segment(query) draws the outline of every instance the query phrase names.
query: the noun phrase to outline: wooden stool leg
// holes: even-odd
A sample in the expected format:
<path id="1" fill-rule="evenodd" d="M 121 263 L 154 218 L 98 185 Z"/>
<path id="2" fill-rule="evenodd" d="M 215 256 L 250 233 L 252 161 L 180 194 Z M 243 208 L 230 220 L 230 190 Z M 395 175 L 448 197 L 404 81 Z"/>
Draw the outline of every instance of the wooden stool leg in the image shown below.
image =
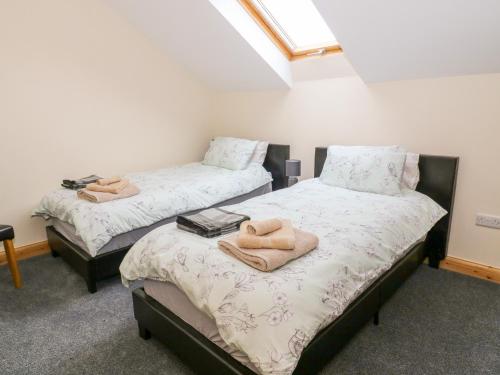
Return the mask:
<path id="1" fill-rule="evenodd" d="M 18 267 L 17 261 L 15 256 L 15 252 L 12 240 L 5 240 L 4 243 L 3 241 L 6 254 L 8 265 L 11 272 L 14 284 L 16 288 L 20 288 L 22 286 L 22 282 L 20 273 Z"/>

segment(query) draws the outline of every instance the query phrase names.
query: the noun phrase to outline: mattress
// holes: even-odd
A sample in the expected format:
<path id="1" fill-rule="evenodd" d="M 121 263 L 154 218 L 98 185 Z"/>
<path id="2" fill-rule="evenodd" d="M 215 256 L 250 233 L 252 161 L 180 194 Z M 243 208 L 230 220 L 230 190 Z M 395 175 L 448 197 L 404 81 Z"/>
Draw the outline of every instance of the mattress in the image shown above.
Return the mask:
<path id="1" fill-rule="evenodd" d="M 181 290 L 174 283 L 146 279 L 144 282 L 144 289 L 146 293 L 168 309 L 211 341 L 229 354 L 235 359 L 253 371 L 259 374 L 259 372 L 251 362 L 245 353 L 228 345 L 222 338 L 214 320 L 205 313 L 197 308 Z M 407 253 L 417 244 L 425 241 L 425 236 L 411 246 L 398 258 L 394 260 L 393 265 Z M 370 286 L 367 284 L 365 290 Z"/>
<path id="2" fill-rule="evenodd" d="M 151 231 L 161 226 L 176 221 L 176 215 L 159 221 L 149 226 L 139 228 L 114 236 L 108 243 L 98 250 L 97 255 L 99 255 L 130 246 L 136 242 L 145 235 Z M 80 236 L 76 232 L 76 228 L 72 225 L 57 218 L 51 218 L 49 222 L 60 234 L 83 250 L 90 254 L 90 251 Z M 251 198 L 271 192 L 272 188 L 271 182 L 270 182 L 250 192 L 224 201 L 216 204 L 214 206 L 230 205 L 242 202 Z M 194 210 L 193 213 L 201 210 Z"/>

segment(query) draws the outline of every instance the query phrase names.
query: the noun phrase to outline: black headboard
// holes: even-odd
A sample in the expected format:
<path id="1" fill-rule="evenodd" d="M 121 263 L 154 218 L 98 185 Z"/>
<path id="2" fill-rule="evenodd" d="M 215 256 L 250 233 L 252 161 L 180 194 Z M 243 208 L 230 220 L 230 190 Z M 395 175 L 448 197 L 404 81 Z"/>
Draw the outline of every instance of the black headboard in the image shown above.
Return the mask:
<path id="1" fill-rule="evenodd" d="M 430 265 L 438 268 L 440 260 L 444 259 L 447 253 L 453 208 L 457 175 L 458 171 L 459 158 L 457 157 L 426 155 L 420 155 L 419 162 L 420 180 L 416 190 L 430 197 L 448 212 L 432 229 L 428 234 L 426 244 L 428 251 Z M 316 147 L 315 152 L 314 177 L 319 177 L 327 156 L 327 147 Z"/>
<path id="2" fill-rule="evenodd" d="M 269 144 L 267 151 L 267 155 L 263 164 L 264 168 L 271 173 L 273 178 L 272 187 L 273 191 L 276 190 L 281 189 L 287 186 L 287 179 L 285 173 L 285 161 L 290 159 L 290 145 L 285 145 Z"/>

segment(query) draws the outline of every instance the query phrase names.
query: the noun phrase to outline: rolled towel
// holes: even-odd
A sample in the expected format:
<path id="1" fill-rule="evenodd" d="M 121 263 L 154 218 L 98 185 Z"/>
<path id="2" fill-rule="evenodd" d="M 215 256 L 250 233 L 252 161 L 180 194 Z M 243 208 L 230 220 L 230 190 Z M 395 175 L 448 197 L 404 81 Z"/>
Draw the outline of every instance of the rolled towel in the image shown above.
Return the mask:
<path id="1" fill-rule="evenodd" d="M 97 180 L 96 183 L 99 185 L 110 185 L 121 181 L 122 179 L 119 177 L 112 177 L 110 178 L 102 178 Z"/>
<path id="2" fill-rule="evenodd" d="M 218 246 L 220 250 L 252 267 L 264 272 L 270 272 L 282 266 L 292 260 L 304 255 L 317 247 L 319 242 L 318 237 L 313 234 L 294 228 L 295 239 L 295 249 L 287 251 L 272 249 L 248 249 L 239 247 L 237 243 L 237 235 L 233 234 L 219 241 Z"/>
<path id="3" fill-rule="evenodd" d="M 83 199 L 95 203 L 101 203 L 130 197 L 135 195 L 139 193 L 140 191 L 136 185 L 132 184 L 128 184 L 122 191 L 117 194 L 105 192 L 92 191 L 86 188 L 78 191 L 77 195 L 79 199 Z"/>
<path id="4" fill-rule="evenodd" d="M 275 230 L 270 233 L 262 235 L 247 234 L 250 232 L 249 228 L 251 221 L 246 221 L 241 224 L 239 233 L 236 240 L 239 247 L 253 249 L 260 249 L 264 248 L 286 250 L 293 250 L 295 246 L 295 234 L 291 222 L 288 220 L 283 220 L 273 219 L 273 221 L 278 221 L 280 229 Z"/>
<path id="5" fill-rule="evenodd" d="M 260 236 L 273 232 L 280 229 L 282 226 L 282 222 L 278 219 L 274 218 L 272 219 L 262 220 L 258 221 L 254 220 L 249 221 L 247 227 L 247 232 L 250 234 Z"/>
<path id="6" fill-rule="evenodd" d="M 96 183 L 88 184 L 86 187 L 88 190 L 96 192 L 103 192 L 107 193 L 118 194 L 122 191 L 129 185 L 129 181 L 126 179 L 122 179 L 118 182 L 107 185 L 101 185 Z"/>

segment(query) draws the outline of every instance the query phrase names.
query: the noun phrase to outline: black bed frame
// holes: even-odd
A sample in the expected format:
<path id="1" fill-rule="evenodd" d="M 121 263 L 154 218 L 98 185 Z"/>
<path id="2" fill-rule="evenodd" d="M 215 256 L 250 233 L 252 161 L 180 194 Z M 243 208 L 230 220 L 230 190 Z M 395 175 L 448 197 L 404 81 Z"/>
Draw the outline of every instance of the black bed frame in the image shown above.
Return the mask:
<path id="1" fill-rule="evenodd" d="M 48 226 L 46 229 L 48 241 L 52 255 L 56 257 L 60 256 L 78 273 L 85 279 L 88 291 L 94 294 L 97 290 L 97 282 L 119 274 L 119 267 L 125 255 L 133 244 L 122 248 L 93 257 L 80 247 L 69 240 L 60 233 L 52 226 Z M 281 189 L 287 186 L 287 178 L 285 175 L 285 161 L 290 159 L 290 145 L 269 144 L 265 160 L 263 166 L 271 173 L 273 178 L 272 185 L 272 191 Z M 215 207 L 224 205 L 224 201 L 213 206 Z"/>
<path id="2" fill-rule="evenodd" d="M 450 229 L 458 165 L 458 158 L 441 156 L 421 155 L 419 165 L 421 177 L 417 190 L 429 196 L 447 210 L 448 214 L 431 229 L 425 241 L 417 244 L 401 259 L 352 302 L 341 316 L 317 334 L 302 353 L 293 375 L 309 375 L 317 373 L 348 341 L 364 324 L 373 318 L 376 325 L 378 322 L 380 308 L 400 286 L 418 267 L 428 256 L 430 266 L 437 267 L 446 254 Z M 145 293 L 143 287 L 133 290 L 134 315 L 138 323 L 140 338 L 149 339 L 152 335 L 164 343 L 197 373 L 202 374 L 233 375 L 255 375 L 255 373 L 235 359 L 157 301 Z M 319 176 L 326 158 L 326 148 L 316 148 L 314 175 Z"/>

